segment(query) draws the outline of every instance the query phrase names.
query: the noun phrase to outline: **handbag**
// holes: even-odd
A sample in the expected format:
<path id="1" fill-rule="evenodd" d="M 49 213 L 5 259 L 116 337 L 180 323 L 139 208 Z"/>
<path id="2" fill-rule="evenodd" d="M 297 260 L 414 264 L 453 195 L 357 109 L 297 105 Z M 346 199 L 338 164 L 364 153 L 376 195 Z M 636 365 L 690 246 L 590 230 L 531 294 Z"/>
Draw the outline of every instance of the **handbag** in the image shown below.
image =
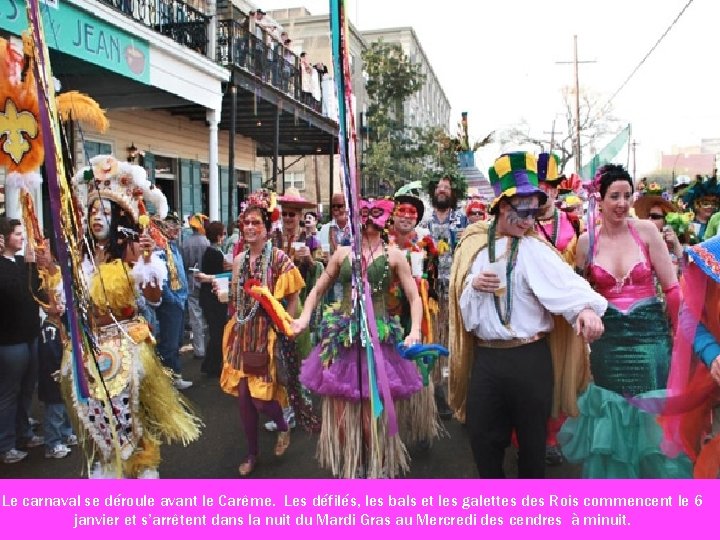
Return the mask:
<path id="1" fill-rule="evenodd" d="M 241 353 L 242 365 L 242 370 L 245 374 L 250 375 L 264 377 L 268 375 L 269 356 L 269 352 L 258 352 L 244 351 Z"/>

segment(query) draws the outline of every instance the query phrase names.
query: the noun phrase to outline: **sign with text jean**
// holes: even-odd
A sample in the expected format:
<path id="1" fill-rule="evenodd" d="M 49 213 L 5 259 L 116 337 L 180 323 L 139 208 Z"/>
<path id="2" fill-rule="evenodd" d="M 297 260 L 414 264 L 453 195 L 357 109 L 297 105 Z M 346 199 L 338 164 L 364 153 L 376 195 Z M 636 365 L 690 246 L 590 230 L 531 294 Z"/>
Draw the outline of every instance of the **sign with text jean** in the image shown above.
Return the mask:
<path id="1" fill-rule="evenodd" d="M 70 55 L 143 83 L 149 84 L 149 46 L 147 42 L 96 17 L 66 2 L 58 2 L 57 6 L 51 7 L 43 3 L 41 8 L 47 43 L 50 48 Z M 19 35 L 28 28 L 25 0 L 0 0 L 0 29 Z"/>

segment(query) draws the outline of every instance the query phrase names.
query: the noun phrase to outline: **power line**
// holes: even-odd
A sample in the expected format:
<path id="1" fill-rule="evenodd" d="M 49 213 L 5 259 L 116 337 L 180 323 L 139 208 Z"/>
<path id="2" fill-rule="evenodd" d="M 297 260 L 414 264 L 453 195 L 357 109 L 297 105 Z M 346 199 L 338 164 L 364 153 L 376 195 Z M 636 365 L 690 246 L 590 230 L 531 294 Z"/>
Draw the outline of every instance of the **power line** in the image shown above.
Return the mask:
<path id="1" fill-rule="evenodd" d="M 597 116 L 600 116 L 606 110 L 615 98 L 624 88 L 645 62 L 682 16 L 687 9 L 693 2 L 695 0 L 689 0 L 686 4 L 648 52 L 629 75 L 615 92 L 611 96 L 604 107 L 600 111 Z"/>

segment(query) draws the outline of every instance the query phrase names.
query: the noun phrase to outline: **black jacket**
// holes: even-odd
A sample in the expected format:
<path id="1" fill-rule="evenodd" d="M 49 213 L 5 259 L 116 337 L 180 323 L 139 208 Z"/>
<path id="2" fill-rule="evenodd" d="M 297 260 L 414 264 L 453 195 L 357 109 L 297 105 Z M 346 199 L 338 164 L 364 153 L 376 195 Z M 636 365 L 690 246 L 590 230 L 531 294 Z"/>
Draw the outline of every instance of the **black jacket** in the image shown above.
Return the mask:
<path id="1" fill-rule="evenodd" d="M 27 343 L 35 339 L 40 334 L 40 323 L 39 306 L 33 295 L 38 295 L 39 279 L 36 266 L 25 262 L 23 257 L 17 255 L 14 262 L 3 256 L 0 256 L 0 346 Z"/>

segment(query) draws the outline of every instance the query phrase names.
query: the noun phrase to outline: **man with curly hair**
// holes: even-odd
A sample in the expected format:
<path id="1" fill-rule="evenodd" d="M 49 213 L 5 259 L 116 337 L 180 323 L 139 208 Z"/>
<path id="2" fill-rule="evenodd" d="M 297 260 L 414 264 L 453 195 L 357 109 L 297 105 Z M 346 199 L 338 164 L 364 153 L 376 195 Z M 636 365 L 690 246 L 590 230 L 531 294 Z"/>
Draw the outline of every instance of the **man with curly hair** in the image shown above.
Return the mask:
<path id="1" fill-rule="evenodd" d="M 447 345 L 448 341 L 449 322 L 448 305 L 448 287 L 452 262 L 453 252 L 467 224 L 467 217 L 461 212 L 457 210 L 458 199 L 465 196 L 465 185 L 464 178 L 455 176 L 451 174 L 444 174 L 437 179 L 427 184 L 433 211 L 419 227 L 429 230 L 439 252 L 438 265 L 437 294 L 440 311 L 437 318 L 437 327 L 434 333 L 439 344 Z M 443 358 L 437 363 L 433 376 L 435 384 L 435 398 L 440 416 L 444 419 L 449 419 L 453 416 L 445 396 L 443 369 L 447 364 L 447 358 Z"/>

